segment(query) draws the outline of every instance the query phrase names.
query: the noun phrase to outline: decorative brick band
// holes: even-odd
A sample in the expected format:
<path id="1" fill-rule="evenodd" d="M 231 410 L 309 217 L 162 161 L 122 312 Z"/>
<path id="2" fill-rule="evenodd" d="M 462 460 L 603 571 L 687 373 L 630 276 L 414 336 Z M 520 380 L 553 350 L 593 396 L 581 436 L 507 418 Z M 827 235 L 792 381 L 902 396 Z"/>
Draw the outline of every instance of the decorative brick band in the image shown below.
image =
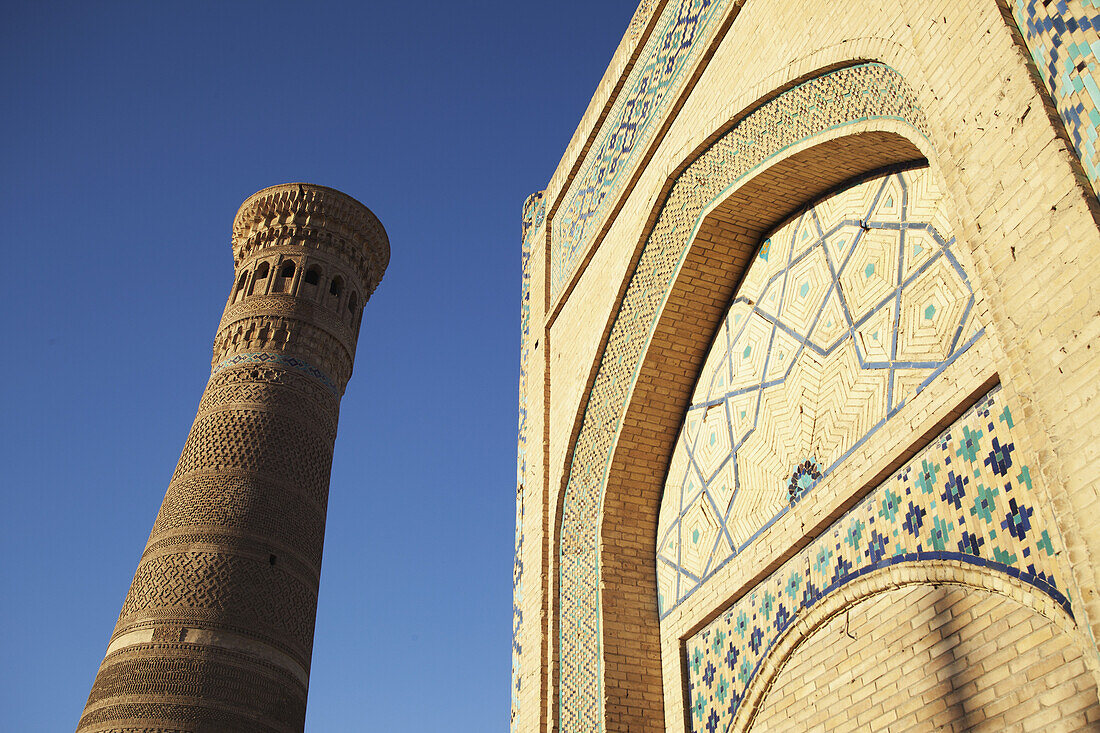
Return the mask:
<path id="1" fill-rule="evenodd" d="M 844 68 L 810 79 L 759 106 L 704 151 L 677 177 L 664 201 L 619 308 L 603 352 L 575 445 L 564 497 L 559 553 L 559 704 L 561 729 L 571 731 L 594 731 L 602 729 L 599 574 L 597 544 L 600 510 L 615 436 L 652 330 L 697 226 L 710 205 L 768 161 L 789 148 L 828 131 L 868 120 L 899 120 L 921 135 L 927 124 L 911 90 L 893 69 L 873 62 Z"/>
<path id="2" fill-rule="evenodd" d="M 310 376 L 322 383 L 325 387 L 335 395 L 339 396 L 338 388 L 332 380 L 321 370 L 302 359 L 269 352 L 255 352 L 238 354 L 215 365 L 211 371 L 211 377 L 228 368 L 244 364 L 273 364 L 291 368 Z"/>

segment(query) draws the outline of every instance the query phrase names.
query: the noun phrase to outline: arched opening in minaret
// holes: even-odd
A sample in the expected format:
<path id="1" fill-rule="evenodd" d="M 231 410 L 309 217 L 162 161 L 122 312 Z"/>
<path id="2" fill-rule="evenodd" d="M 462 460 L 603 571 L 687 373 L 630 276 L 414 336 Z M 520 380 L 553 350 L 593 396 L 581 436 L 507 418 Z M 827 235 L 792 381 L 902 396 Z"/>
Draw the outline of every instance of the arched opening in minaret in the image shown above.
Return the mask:
<path id="1" fill-rule="evenodd" d="M 293 260 L 288 260 L 280 265 L 276 278 L 273 284 L 272 292 L 276 293 L 289 292 L 290 288 L 295 272 L 295 264 Z"/>
<path id="2" fill-rule="evenodd" d="M 269 266 L 267 262 L 262 262 L 257 268 L 248 291 L 248 295 L 252 295 L 257 292 L 263 293 L 266 289 L 266 284 L 269 271 Z"/>
<path id="3" fill-rule="evenodd" d="M 354 321 L 356 312 L 358 308 L 358 295 L 356 292 L 352 292 L 349 297 L 346 308 L 349 315 L 349 323 Z"/>
<path id="4" fill-rule="evenodd" d="M 316 300 L 321 278 L 321 268 L 315 264 L 307 268 L 302 278 L 298 293 L 299 297 L 303 297 L 312 300 Z"/>
<path id="5" fill-rule="evenodd" d="M 234 291 L 233 298 L 234 303 L 238 302 L 243 298 L 248 278 L 248 271 L 246 271 L 241 273 Z"/>
<path id="6" fill-rule="evenodd" d="M 338 275 L 330 282 L 328 301 L 327 304 L 334 308 L 338 307 L 339 300 L 342 294 L 344 285 L 342 277 Z"/>

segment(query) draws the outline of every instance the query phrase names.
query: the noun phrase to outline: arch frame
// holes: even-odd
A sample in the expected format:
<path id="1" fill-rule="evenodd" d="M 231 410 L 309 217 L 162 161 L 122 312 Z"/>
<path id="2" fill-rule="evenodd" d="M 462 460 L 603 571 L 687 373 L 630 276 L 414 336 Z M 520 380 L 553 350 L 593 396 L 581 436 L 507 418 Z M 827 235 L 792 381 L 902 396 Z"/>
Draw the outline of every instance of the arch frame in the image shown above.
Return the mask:
<path id="1" fill-rule="evenodd" d="M 656 611 L 656 552 L 658 511 L 673 447 L 705 356 L 763 235 L 809 204 L 854 181 L 892 169 L 926 163 L 918 134 L 900 122 L 861 123 L 807 140 L 714 203 L 703 216 L 650 339 L 622 420 L 603 494 L 599 548 L 601 569 L 615 569 L 600 578 L 602 622 L 614 615 L 620 633 L 603 637 L 603 658 L 624 661 L 605 665 L 604 685 L 620 685 L 606 694 L 605 700 L 628 699 L 645 659 L 656 660 L 649 674 L 661 679 L 663 706 L 662 728 L 684 720 L 681 691 L 687 680 L 682 671 L 682 640 L 717 616 L 725 602 L 715 597 L 713 587 L 691 597 L 661 622 Z M 768 531 L 768 537 L 729 564 L 712 582 L 714 587 L 729 588 L 732 577 L 741 588 L 754 578 L 742 574 L 750 567 L 758 568 L 757 577 L 782 564 L 813 537 L 805 525 L 816 522 L 823 526 L 852 505 L 962 411 L 953 395 L 946 400 L 927 389 L 898 414 L 906 429 L 884 432 L 883 440 L 910 440 L 913 426 L 921 437 L 914 445 L 899 445 L 886 457 L 856 455 L 852 464 L 864 470 L 856 477 L 843 467 L 830 485 L 849 489 L 840 496 L 825 489 L 805 499 Z M 945 368 L 944 379 L 963 385 L 965 405 L 997 380 L 994 372 L 967 373 L 973 362 L 992 363 L 995 349 L 989 339 L 981 339 L 971 348 L 975 356 Z M 787 207 L 769 201 L 750 227 L 744 215 L 749 201 L 761 202 L 760 191 L 772 187 L 776 179 L 786 179 L 803 193 Z M 799 176 L 797 171 L 812 171 L 818 162 L 846 157 L 854 166 L 843 180 L 812 181 Z M 792 529 L 805 538 L 779 550 L 768 540 Z M 916 426 L 905 419 L 911 412 L 931 415 Z M 699 300 L 699 282 L 706 282 L 710 288 L 703 300 Z M 647 656 L 631 657 L 632 646 Z M 609 713 L 608 730 L 616 729 Z M 727 235 L 737 229 L 739 238 Z"/>
<path id="2" fill-rule="evenodd" d="M 680 716 L 662 706 L 659 628 L 655 611 L 647 612 L 644 606 L 654 604 L 647 591 L 655 586 L 652 545 L 656 536 L 656 503 L 639 498 L 638 486 L 652 480 L 654 463 L 632 459 L 641 452 L 659 455 L 670 450 L 686 401 L 661 415 L 646 389 L 646 369 L 657 369 L 666 383 L 669 373 L 685 377 L 680 400 L 685 401 L 711 339 L 756 242 L 739 241 L 736 253 L 698 250 L 704 261 L 741 262 L 722 276 L 705 273 L 686 259 L 678 266 L 677 281 L 707 283 L 707 315 L 684 317 L 675 331 L 707 335 L 662 349 L 652 330 L 622 415 L 615 423 L 603 426 L 612 435 L 613 447 L 600 496 L 598 552 L 600 573 L 598 607 L 600 723 L 610 728 L 655 729 Z M 784 155 L 741 180 L 739 191 L 729 191 L 723 202 L 758 203 L 786 177 L 794 198 L 769 202 L 774 207 L 750 228 L 743 219 L 720 221 L 709 233 L 703 223 L 720 212 L 718 203 L 711 204 L 693 233 L 689 250 L 702 241 L 714 246 L 717 231 L 761 234 L 840 183 L 890 165 L 906 164 L 925 159 L 939 175 L 936 152 L 927 135 L 914 125 L 895 119 L 848 124 L 821 133 L 783 151 Z M 780 165 L 793 160 L 801 167 L 814 162 L 813 155 L 825 155 L 835 162 L 841 159 L 853 166 L 835 179 L 797 178 L 796 169 Z M 565 473 L 555 537 L 560 564 L 566 554 L 563 541 L 571 469 Z M 561 675 L 563 655 L 562 588 L 557 593 L 558 639 L 554 672 Z M 677 303 L 675 284 L 662 303 L 658 324 L 667 312 L 679 312 L 685 303 Z M 667 201 L 671 183 L 686 172 L 697 155 L 680 166 L 654 208 L 656 214 Z M 623 520 L 648 516 L 645 532 L 623 532 Z M 886 139 L 883 134 L 902 144 L 877 157 L 867 154 Z M 577 442 L 590 405 L 584 405 L 578 416 Z M 559 713 L 565 713 L 560 676 L 553 685 L 559 694 Z M 688 356 L 687 362 L 669 363 L 668 353 Z M 983 360 L 993 362 L 998 357 L 994 350 L 983 350 Z M 610 326 L 603 345 L 604 360 L 611 345 Z M 577 466 L 576 442 L 568 460 Z M 594 386 L 600 377 L 596 368 L 589 383 Z M 559 582 L 568 580 L 559 563 Z M 631 269 L 632 274 L 642 265 L 639 256 Z M 714 133 L 702 147 L 707 147 L 720 134 Z M 993 370 L 987 370 L 979 381 L 987 381 Z M 803 81 L 816 79 L 820 74 L 809 74 Z M 834 66 L 821 70 L 826 74 L 838 68 Z M 862 59 L 853 59 L 848 66 L 858 65 Z M 655 472 L 663 479 L 663 467 Z M 747 205 L 738 210 L 743 217 Z"/>
<path id="3" fill-rule="evenodd" d="M 629 284 L 604 341 L 602 358 L 591 379 L 587 404 L 578 416 L 578 429 L 556 517 L 555 547 L 558 549 L 556 688 L 561 729 L 588 729 L 594 713 L 586 719 L 569 718 L 575 698 L 594 694 L 592 688 L 576 684 L 569 665 L 578 665 L 577 647 L 568 648 L 569 634 L 586 622 L 562 618 L 560 608 L 581 608 L 585 603 L 570 596 L 567 586 L 586 570 L 576 559 L 586 549 L 569 543 L 576 539 L 576 507 L 570 505 L 570 487 L 578 469 L 592 482 L 591 454 L 583 455 L 586 428 L 608 443 L 609 456 L 598 498 L 598 547 L 591 547 L 600 568 L 613 567 L 615 572 L 599 573 L 596 623 L 599 724 L 611 729 L 649 730 L 662 728 L 662 696 L 659 635 L 653 594 L 638 590 L 652 587 L 657 499 L 640 505 L 635 492 L 622 490 L 623 479 L 642 481 L 642 474 L 664 476 L 667 454 L 653 464 L 637 458 L 640 454 L 658 455 L 673 443 L 687 397 L 710 341 L 761 235 L 801 207 L 846 181 L 888 166 L 923 161 L 927 144 L 924 115 L 911 103 L 911 93 L 896 88 L 899 111 L 836 119 L 813 133 L 789 140 L 724 183 L 701 210 L 669 282 L 679 282 L 685 293 L 708 290 L 703 300 L 677 301 L 679 291 L 674 283 L 654 310 L 654 324 L 661 324 L 663 313 L 687 314 L 674 329 L 695 343 L 664 343 L 660 326 L 647 334 L 619 418 L 593 418 L 594 393 L 600 388 L 599 364 L 622 359 L 622 343 L 616 343 L 615 322 L 629 308 L 632 283 Z M 900 74 L 883 64 L 856 59 L 814 71 L 771 92 L 699 147 L 705 153 L 774 100 L 823 79 L 866 72 L 887 75 L 900 83 Z M 686 160 L 670 178 L 650 217 L 651 225 L 642 237 L 642 244 L 661 226 L 660 212 L 676 200 L 675 186 L 690 176 L 702 153 Z M 647 435 L 638 428 L 655 421 L 655 403 L 644 387 L 654 380 L 667 382 L 654 393 L 666 396 L 673 391 L 683 397 L 656 418 L 666 429 L 664 436 Z M 624 523 L 649 515 L 648 525 L 634 529 L 629 543 L 618 543 Z M 631 272 L 644 274 L 652 262 L 646 262 L 645 245 L 634 261 Z M 737 222 L 722 219 L 721 206 L 740 206 Z M 647 418 L 635 421 L 633 411 L 646 404 Z M 671 363 L 669 355 L 687 355 L 690 364 Z M 756 211 L 759 217 L 748 221 L 745 212 Z M 606 634 L 608 620 L 618 633 Z M 623 503 L 614 497 L 636 495 Z M 704 228 L 706 222 L 718 222 L 713 229 Z M 702 289 L 685 283 L 703 282 Z M 657 360 L 647 360 L 648 355 L 660 354 Z"/>

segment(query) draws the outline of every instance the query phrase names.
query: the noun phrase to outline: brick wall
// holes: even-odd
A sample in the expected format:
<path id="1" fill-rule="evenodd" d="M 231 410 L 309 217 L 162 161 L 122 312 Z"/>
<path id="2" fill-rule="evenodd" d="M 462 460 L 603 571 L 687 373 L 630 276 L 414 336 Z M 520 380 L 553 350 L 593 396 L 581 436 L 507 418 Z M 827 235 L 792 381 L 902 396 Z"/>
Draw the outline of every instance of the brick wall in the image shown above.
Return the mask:
<path id="1" fill-rule="evenodd" d="M 1032 609 L 1002 595 L 952 586 L 918 585 L 883 592 L 853 606 L 822 624 L 798 647 L 774 679 L 754 718 L 761 727 L 774 730 L 838 732 L 864 730 L 919 731 L 965 730 L 986 731 L 1089 730 L 1100 724 L 1095 681 L 1086 669 L 1081 651 L 1058 625 Z"/>

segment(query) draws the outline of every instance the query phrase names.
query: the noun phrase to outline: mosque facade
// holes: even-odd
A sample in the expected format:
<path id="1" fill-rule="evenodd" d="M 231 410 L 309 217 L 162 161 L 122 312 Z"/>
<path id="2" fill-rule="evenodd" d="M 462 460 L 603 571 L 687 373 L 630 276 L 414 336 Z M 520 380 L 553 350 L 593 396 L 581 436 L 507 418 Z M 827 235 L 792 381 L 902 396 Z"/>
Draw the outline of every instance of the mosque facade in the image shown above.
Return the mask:
<path id="1" fill-rule="evenodd" d="M 1100 4 L 1092 0 L 834 0 L 782 4 L 742 0 L 644 0 L 638 8 L 554 173 L 523 207 L 521 344 L 513 622 L 512 731 L 959 730 L 1085 730 L 1100 725 L 1100 596 L 1100 238 Z"/>

